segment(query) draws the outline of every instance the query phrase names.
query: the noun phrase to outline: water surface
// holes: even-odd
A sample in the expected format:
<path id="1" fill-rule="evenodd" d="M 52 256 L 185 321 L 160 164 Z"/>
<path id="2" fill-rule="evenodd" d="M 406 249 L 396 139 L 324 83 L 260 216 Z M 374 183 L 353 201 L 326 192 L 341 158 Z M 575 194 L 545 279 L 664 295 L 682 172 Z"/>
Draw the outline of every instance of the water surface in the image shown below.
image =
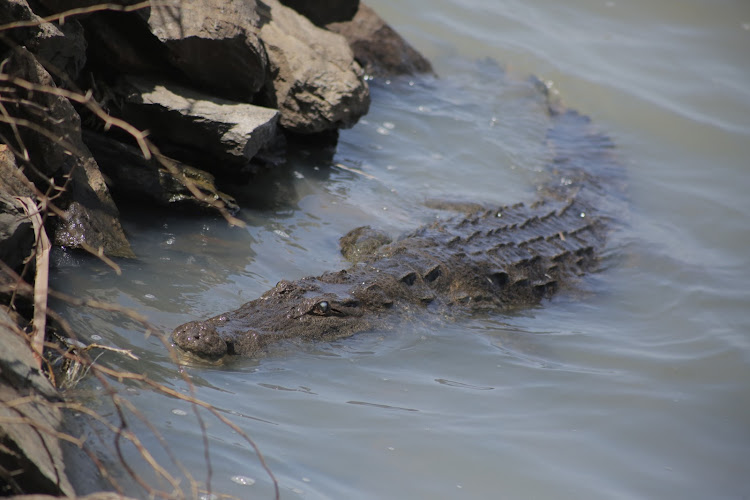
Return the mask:
<path id="1" fill-rule="evenodd" d="M 530 73 L 545 81 L 566 105 L 589 115 L 614 139 L 627 170 L 631 205 L 622 218 L 628 225 L 613 237 L 603 271 L 587 280 L 580 289 L 517 315 L 466 319 L 438 330 L 407 324 L 395 335 L 362 335 L 328 344 L 299 344 L 258 359 L 239 359 L 223 365 L 189 367 L 198 397 L 212 404 L 256 441 L 279 482 L 283 498 L 747 498 L 750 494 L 750 323 L 749 260 L 750 56 L 750 5 L 741 1 L 592 1 L 373 0 L 369 3 L 431 59 L 440 78 L 375 82 L 371 114 L 343 134 L 334 158 L 303 154 L 291 160 L 290 179 L 277 182 L 280 202 L 270 209 L 242 209 L 246 229 L 229 228 L 221 219 L 128 212 L 125 223 L 140 259 L 123 264 L 124 275 L 118 278 L 102 264 L 70 255 L 61 258 L 54 285 L 73 293 L 133 307 L 166 332 L 185 321 L 213 316 L 258 296 L 277 282 L 345 267 L 337 247 L 338 236 L 367 223 L 398 234 L 435 216 L 420 208 L 425 199 L 438 197 L 504 203 L 533 199 L 535 173 L 550 156 L 542 143 L 547 122 L 525 82 Z M 135 351 L 142 359 L 137 364 L 107 353 L 99 360 L 109 366 L 141 372 L 184 393 L 188 389 L 160 341 L 132 321 L 113 314 L 73 308 L 65 314 L 83 336 Z M 212 470 L 211 490 L 241 497 L 272 497 L 272 487 L 247 441 L 204 412 Z M 201 429 L 190 405 L 131 383 L 126 395 L 165 437 L 173 453 L 203 483 L 207 474 Z M 332 167 L 337 162 L 367 175 Z M 94 380 L 80 390 L 97 392 Z M 166 453 L 154 451 L 166 466 Z"/>

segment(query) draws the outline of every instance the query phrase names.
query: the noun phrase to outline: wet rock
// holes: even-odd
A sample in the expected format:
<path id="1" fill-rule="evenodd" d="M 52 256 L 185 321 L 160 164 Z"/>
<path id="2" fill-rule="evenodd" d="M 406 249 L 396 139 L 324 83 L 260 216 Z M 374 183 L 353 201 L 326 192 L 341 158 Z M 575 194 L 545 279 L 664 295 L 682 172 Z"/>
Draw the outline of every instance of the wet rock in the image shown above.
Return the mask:
<path id="1" fill-rule="evenodd" d="M 107 183 L 114 195 L 144 201 L 148 200 L 160 206 L 174 206 L 206 210 L 216 207 L 198 199 L 192 194 L 186 186 L 167 171 L 161 161 L 168 162 L 177 169 L 182 177 L 190 180 L 207 197 L 214 203 L 219 203 L 232 213 L 240 209 L 232 197 L 218 190 L 214 183 L 214 177 L 205 171 L 189 166 L 167 157 L 145 159 L 139 149 L 98 133 L 84 131 L 84 140 L 92 152 L 106 178 Z"/>
<path id="2" fill-rule="evenodd" d="M 360 3 L 359 0 L 329 0 L 324 2 L 305 0 L 279 0 L 285 5 L 295 10 L 309 19 L 320 28 L 330 23 L 348 21 L 352 19 L 357 11 Z"/>
<path id="3" fill-rule="evenodd" d="M 369 76 L 386 76 L 406 74 L 433 73 L 432 67 L 429 61 L 417 51 L 368 6 L 360 1 L 358 11 L 352 20 L 327 24 L 326 28 L 344 36 L 352 48 L 355 58 L 364 69 Z"/>
<path id="4" fill-rule="evenodd" d="M 118 219 L 119 213 L 110 196 L 97 165 L 81 138 L 80 118 L 71 104 L 66 98 L 51 93 L 26 89 L 13 85 L 6 91 L 16 99 L 6 105 L 9 115 L 33 123 L 33 127 L 18 127 L 18 135 L 7 125 L 2 127 L 3 135 L 11 140 L 11 146 L 22 154 L 26 151 L 30 160 L 24 164 L 27 175 L 42 192 L 49 191 L 51 182 L 55 183 L 54 193 L 64 186 L 64 195 L 54 202 L 65 211 L 65 216 L 56 219 L 56 228 L 54 238 L 56 244 L 79 248 L 85 243 L 95 248 L 101 247 L 109 256 L 134 257 Z M 16 47 L 9 52 L 5 70 L 10 75 L 45 88 L 56 88 L 53 79 L 29 51 L 22 47 Z"/>
<path id="5" fill-rule="evenodd" d="M 224 170 L 232 168 L 242 171 L 261 148 L 273 141 L 277 133 L 278 111 L 271 109 L 217 98 L 175 85 L 168 85 L 141 78 L 128 78 L 121 87 L 125 102 L 122 109 L 124 118 L 140 128 L 148 129 L 155 140 L 179 145 L 193 151 L 199 156 L 207 155 Z"/>
<path id="6" fill-rule="evenodd" d="M 86 61 L 86 50 L 87 46 L 82 27 L 77 20 L 69 20 L 62 25 L 45 22 L 39 16 L 34 13 L 25 0 L 7 0 L 0 3 L 0 24 L 6 24 L 17 21 L 31 21 L 38 24 L 31 26 L 11 29 L 4 32 L 14 44 L 23 45 L 36 56 L 38 60 L 53 76 L 57 84 L 65 86 L 68 79 L 75 80 L 78 76 Z"/>
<path id="7" fill-rule="evenodd" d="M 353 125 L 369 109 L 369 89 L 346 41 L 341 36 L 319 28 L 293 10 L 280 4 L 277 0 L 265 1 L 270 7 L 270 19 L 261 27 L 260 36 L 265 46 L 269 63 L 269 91 L 266 97 L 268 106 L 278 108 L 281 114 L 280 125 L 293 132 L 304 134 L 317 133 Z"/>
<path id="8" fill-rule="evenodd" d="M 0 463 L 13 465 L 13 476 L 4 477 L 12 493 L 33 492 L 74 496 L 74 490 L 65 474 L 65 464 L 60 443 L 54 433 L 62 427 L 62 417 L 60 409 L 53 404 L 60 400 L 55 390 L 39 370 L 23 334 L 4 310 L 0 308 L 0 341 L 3 347 L 0 351 Z"/>

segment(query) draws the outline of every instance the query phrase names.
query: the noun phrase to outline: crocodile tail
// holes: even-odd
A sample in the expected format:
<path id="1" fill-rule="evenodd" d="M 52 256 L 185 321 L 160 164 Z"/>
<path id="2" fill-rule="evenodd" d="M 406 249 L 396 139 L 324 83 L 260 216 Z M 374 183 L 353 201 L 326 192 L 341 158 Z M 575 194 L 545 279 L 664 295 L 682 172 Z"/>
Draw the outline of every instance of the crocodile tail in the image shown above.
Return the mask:
<path id="1" fill-rule="evenodd" d="M 621 161 L 618 157 L 614 142 L 608 135 L 595 128 L 588 116 L 550 104 L 551 125 L 547 133 L 547 140 L 552 156 L 548 166 L 552 174 L 541 190 L 558 199 L 576 198 L 578 202 L 592 208 L 600 215 L 618 219 L 627 202 L 625 194 L 626 190 L 625 170 Z"/>

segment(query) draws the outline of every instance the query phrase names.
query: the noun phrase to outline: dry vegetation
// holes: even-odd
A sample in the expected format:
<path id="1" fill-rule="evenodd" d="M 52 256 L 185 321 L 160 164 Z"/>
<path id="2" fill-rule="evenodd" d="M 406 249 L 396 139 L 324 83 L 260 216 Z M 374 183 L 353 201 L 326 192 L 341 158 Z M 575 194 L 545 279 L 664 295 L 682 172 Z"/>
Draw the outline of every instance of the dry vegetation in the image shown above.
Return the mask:
<path id="1" fill-rule="evenodd" d="M 155 328 L 138 312 L 117 305 L 65 295 L 49 287 L 47 278 L 50 244 L 45 231 L 45 223 L 49 217 L 61 217 L 63 212 L 55 203 L 68 184 L 57 185 L 54 179 L 48 179 L 48 189 L 43 190 L 23 179 L 36 196 L 18 199 L 34 226 L 36 244 L 22 271 L 16 272 L 0 261 L 0 291 L 5 298 L 4 307 L 10 312 L 23 309 L 21 302 L 33 303 L 33 316 L 26 331 L 12 325 L 7 325 L 25 338 L 33 349 L 40 367 L 59 390 L 68 388 L 82 377 L 95 377 L 114 410 L 114 418 L 105 417 L 75 399 L 64 398 L 56 403 L 42 396 L 30 396 L 2 403 L 17 416 L 0 419 L 0 426 L 22 422 L 35 428 L 37 432 L 71 443 L 83 451 L 114 490 L 121 494 L 157 498 L 196 498 L 211 493 L 212 471 L 209 444 L 204 419 L 215 418 L 241 436 L 252 448 L 274 485 L 277 499 L 279 495 L 278 486 L 259 449 L 248 435 L 209 404 L 196 398 L 193 385 L 184 370 L 180 368 L 176 354 L 164 333 Z M 144 335 L 155 335 L 161 340 L 190 393 L 186 395 L 149 378 L 148 374 L 117 371 L 96 362 L 96 353 L 107 348 L 100 345 L 74 347 L 44 334 L 49 330 L 47 318 L 60 330 L 60 336 L 76 340 L 76 333 L 57 312 L 47 307 L 47 300 L 51 296 L 72 306 L 100 309 L 117 313 L 141 325 Z M 167 160 L 163 158 L 144 132 L 110 115 L 97 101 L 93 91 L 75 88 L 71 82 L 69 88 L 35 84 L 6 72 L 4 62 L 0 67 L 0 122 L 5 123 L 12 136 L 0 135 L 0 140 L 11 153 L 22 170 L 34 172 L 35 177 L 45 176 L 31 161 L 20 131 L 26 129 L 63 144 L 71 155 L 79 154 L 73 146 L 40 124 L 15 117 L 9 111 L 10 105 L 35 105 L 24 101 L 17 89 L 60 96 L 84 108 L 99 120 L 104 128 L 117 127 L 130 134 L 140 147 L 144 158 L 160 158 L 162 166 L 185 184 L 195 197 L 214 204 L 230 223 L 240 225 L 221 205 L 205 196 Z M 202 430 L 206 469 L 197 473 L 186 469 L 171 451 L 165 439 L 140 411 L 118 392 L 117 387 L 123 382 L 134 383 L 169 398 L 187 401 L 192 405 L 196 423 Z M 26 418 L 23 408 L 31 404 L 48 405 L 83 416 L 99 442 L 90 442 L 81 436 L 72 435 Z M 101 10 L 133 10 L 150 6 L 150 1 L 125 7 L 114 4 L 102 4 L 45 17 L 42 22 L 62 22 L 75 16 Z M 134 466 L 125 457 L 124 448 L 130 446 L 136 449 L 140 457 L 153 471 L 156 482 L 143 478 L 136 471 L 143 468 Z M 0 468 L 0 478 L 6 482 L 8 491 L 27 494 L 12 479 L 18 471 Z M 83 247 L 120 274 L 121 269 L 98 248 Z M 0 37 L 4 38 L 9 31 L 39 23 L 22 21 L 0 26 Z M 144 490 L 134 494 L 116 478 L 125 476 Z M 152 436 L 137 436 L 131 430 L 136 422 L 150 429 Z M 160 464 L 154 456 L 154 446 L 162 447 L 159 454 L 169 456 L 172 464 Z M 117 473 L 112 472 L 105 463 L 118 462 Z M 109 450 L 113 455 L 102 459 L 100 450 Z M 130 352 L 117 350 L 117 355 L 134 357 Z"/>

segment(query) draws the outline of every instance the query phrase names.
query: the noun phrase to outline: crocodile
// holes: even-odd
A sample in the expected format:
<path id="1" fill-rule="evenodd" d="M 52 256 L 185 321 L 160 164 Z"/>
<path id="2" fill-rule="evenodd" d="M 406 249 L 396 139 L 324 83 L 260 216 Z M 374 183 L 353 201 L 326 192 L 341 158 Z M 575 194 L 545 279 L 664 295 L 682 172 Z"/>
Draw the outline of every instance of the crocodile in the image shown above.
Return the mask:
<path id="1" fill-rule="evenodd" d="M 546 139 L 552 151 L 536 201 L 497 207 L 466 204 L 464 213 L 420 227 L 393 242 L 386 234 L 367 227 L 356 228 L 340 239 L 343 253 L 353 263 L 349 268 L 291 281 L 283 280 L 259 297 L 236 309 L 202 321 L 191 321 L 176 328 L 172 335 L 173 343 L 184 351 L 212 361 L 228 355 L 255 355 L 265 350 L 269 344 L 283 339 L 334 340 L 364 331 L 389 329 L 405 318 L 431 313 L 454 316 L 485 311 L 507 312 L 534 305 L 579 281 L 581 276 L 598 268 L 615 213 L 613 201 L 621 191 L 622 169 L 614 153 L 612 139 L 594 129 L 588 116 L 548 103 L 550 123 Z"/>

